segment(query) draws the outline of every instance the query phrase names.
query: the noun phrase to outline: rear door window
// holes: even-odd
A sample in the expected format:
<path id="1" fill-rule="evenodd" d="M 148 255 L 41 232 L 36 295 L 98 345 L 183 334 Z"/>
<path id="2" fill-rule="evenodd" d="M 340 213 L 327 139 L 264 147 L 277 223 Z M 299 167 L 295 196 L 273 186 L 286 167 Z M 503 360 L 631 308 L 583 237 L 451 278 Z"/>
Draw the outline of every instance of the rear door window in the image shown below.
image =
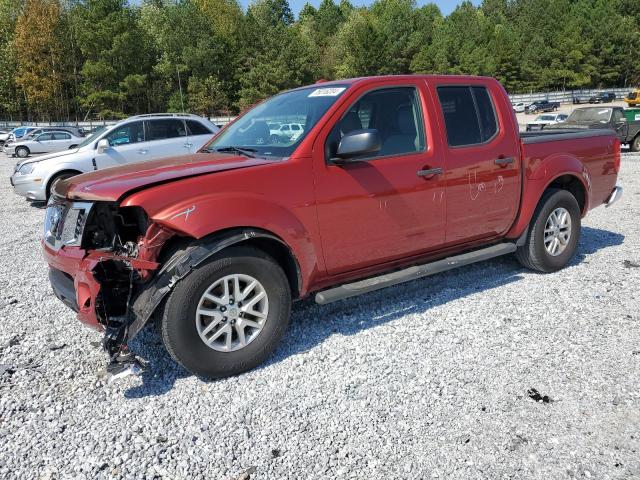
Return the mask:
<path id="1" fill-rule="evenodd" d="M 178 119 L 159 119 L 155 120 L 146 120 L 146 140 L 149 141 L 159 140 L 182 137 L 186 136 L 186 129 L 183 121 Z"/>
<path id="2" fill-rule="evenodd" d="M 453 86 L 438 87 L 438 96 L 445 120 L 445 124 L 449 146 L 456 147 L 476 145 L 488 142 L 498 133 L 498 124 L 492 101 L 488 91 L 485 87 Z"/>
<path id="3" fill-rule="evenodd" d="M 53 133 L 53 139 L 56 140 L 67 140 L 71 138 L 70 134 L 62 132 L 57 132 Z"/>
<path id="4" fill-rule="evenodd" d="M 186 120 L 187 129 L 188 131 L 188 135 L 194 135 L 192 136 L 203 135 L 208 135 L 213 133 L 206 127 L 201 123 L 197 121 L 193 120 Z"/>

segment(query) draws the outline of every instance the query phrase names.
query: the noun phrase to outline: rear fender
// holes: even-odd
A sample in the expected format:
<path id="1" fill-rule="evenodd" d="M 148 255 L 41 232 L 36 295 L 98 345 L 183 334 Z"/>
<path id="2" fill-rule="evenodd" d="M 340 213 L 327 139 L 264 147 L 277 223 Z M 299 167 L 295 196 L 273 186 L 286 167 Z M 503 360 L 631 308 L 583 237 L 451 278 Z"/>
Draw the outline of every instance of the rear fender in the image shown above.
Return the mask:
<path id="1" fill-rule="evenodd" d="M 514 225 L 506 236 L 510 238 L 518 238 L 525 232 L 532 219 L 536 208 L 543 194 L 555 180 L 565 175 L 569 175 L 578 179 L 584 188 L 585 199 L 582 211 L 583 216 L 588 212 L 591 193 L 591 181 L 588 171 L 576 157 L 564 154 L 549 155 L 537 164 L 533 158 L 526 166 L 520 213 Z"/>

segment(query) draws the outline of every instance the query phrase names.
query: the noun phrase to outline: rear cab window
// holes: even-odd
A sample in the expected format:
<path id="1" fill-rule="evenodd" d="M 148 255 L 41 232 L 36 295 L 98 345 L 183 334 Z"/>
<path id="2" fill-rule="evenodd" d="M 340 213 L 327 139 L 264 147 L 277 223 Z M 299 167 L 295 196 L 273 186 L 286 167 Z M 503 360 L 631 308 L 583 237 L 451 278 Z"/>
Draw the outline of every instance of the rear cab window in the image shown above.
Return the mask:
<path id="1" fill-rule="evenodd" d="M 461 86 L 443 86 L 437 87 L 438 96 L 444 117 L 448 143 L 450 147 L 460 147 L 478 145 L 490 142 L 498 132 L 498 123 L 494 106 L 490 94 L 485 86 Z"/>

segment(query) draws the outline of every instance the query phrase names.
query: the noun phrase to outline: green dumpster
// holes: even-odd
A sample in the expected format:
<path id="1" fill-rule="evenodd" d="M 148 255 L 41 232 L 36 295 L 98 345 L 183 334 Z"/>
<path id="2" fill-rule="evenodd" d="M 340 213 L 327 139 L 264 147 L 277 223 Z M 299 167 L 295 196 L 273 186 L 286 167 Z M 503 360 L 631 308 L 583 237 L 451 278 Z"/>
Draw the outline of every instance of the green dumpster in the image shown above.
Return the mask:
<path id="1" fill-rule="evenodd" d="M 629 122 L 640 121 L 640 108 L 630 108 L 624 110 L 625 116 Z"/>

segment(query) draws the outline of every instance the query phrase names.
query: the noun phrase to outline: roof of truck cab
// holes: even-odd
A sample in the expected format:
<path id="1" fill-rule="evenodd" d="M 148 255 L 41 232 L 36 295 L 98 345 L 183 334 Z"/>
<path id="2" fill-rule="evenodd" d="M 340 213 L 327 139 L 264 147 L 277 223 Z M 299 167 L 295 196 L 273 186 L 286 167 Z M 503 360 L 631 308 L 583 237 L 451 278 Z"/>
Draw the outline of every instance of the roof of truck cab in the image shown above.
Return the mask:
<path id="1" fill-rule="evenodd" d="M 306 85 L 293 90 L 308 88 L 315 86 L 339 86 L 347 84 L 350 85 L 389 80 L 401 80 L 430 79 L 438 81 L 445 81 L 454 79 L 458 80 L 461 79 L 474 80 L 497 81 L 492 77 L 484 76 L 462 75 L 442 75 L 422 74 L 388 75 L 350 78 L 346 79 L 331 80 L 331 81 L 320 80 L 314 84 Z"/>

